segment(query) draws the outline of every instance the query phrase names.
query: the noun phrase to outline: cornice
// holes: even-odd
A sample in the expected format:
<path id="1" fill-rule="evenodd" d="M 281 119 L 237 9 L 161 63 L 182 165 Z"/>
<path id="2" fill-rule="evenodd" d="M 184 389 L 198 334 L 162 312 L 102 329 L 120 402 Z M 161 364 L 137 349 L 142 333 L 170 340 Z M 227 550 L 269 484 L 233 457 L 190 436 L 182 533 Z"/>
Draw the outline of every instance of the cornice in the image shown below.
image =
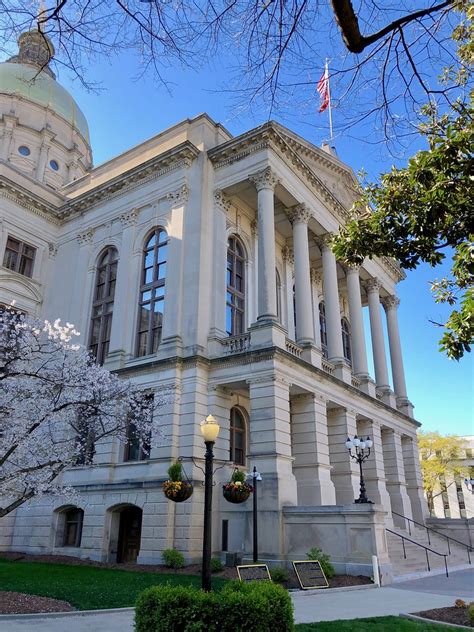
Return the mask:
<path id="1" fill-rule="evenodd" d="M 66 203 L 60 210 L 61 219 L 67 219 L 72 215 L 83 212 L 104 199 L 112 199 L 148 182 L 156 179 L 165 174 L 182 167 L 187 169 L 200 152 L 189 140 L 185 142 L 155 157 L 84 193 Z"/>
<path id="2" fill-rule="evenodd" d="M 0 197 L 11 200 L 26 209 L 38 216 L 51 222 L 57 225 L 61 224 L 58 215 L 58 208 L 46 202 L 34 194 L 28 191 L 19 185 L 7 179 L 0 177 Z"/>

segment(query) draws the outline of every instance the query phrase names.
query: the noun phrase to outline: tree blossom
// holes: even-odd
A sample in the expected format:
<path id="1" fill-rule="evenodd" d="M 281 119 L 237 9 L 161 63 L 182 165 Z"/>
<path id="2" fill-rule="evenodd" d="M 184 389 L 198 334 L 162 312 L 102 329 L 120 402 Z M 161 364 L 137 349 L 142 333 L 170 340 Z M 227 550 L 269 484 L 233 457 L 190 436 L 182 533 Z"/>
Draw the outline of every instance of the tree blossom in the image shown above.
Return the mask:
<path id="1" fill-rule="evenodd" d="M 64 493 L 68 490 L 62 482 L 61 472 L 66 468 L 81 464 L 93 466 L 93 458 L 97 442 L 113 436 L 125 443 L 133 436 L 140 437 L 142 451 L 146 451 L 161 441 L 161 436 L 153 410 L 158 404 L 156 394 L 144 393 L 130 383 L 96 364 L 88 350 L 74 342 L 78 334 L 73 325 L 66 323 L 31 320 L 15 311 L 12 307 L 5 307 L 0 313 L 0 517 L 4 516 L 32 498 L 45 493 Z"/>

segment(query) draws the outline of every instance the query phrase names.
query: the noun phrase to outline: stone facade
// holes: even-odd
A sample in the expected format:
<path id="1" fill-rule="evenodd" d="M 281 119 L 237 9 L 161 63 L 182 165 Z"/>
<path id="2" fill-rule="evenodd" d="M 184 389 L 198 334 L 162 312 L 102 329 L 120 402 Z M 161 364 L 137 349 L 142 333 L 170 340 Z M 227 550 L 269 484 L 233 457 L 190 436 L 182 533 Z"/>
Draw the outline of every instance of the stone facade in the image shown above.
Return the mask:
<path id="1" fill-rule="evenodd" d="M 158 392 L 165 386 L 172 394 L 159 410 L 166 439 L 144 460 L 125 460 L 123 447 L 112 441 L 96 446 L 95 467 L 75 467 L 63 475 L 78 491 L 77 507 L 45 497 L 4 520 L 0 528 L 0 548 L 37 553 L 54 552 L 112 561 L 120 557 L 125 529 L 140 562 L 160 562 L 162 549 L 176 547 L 191 561 L 201 556 L 203 515 L 202 467 L 204 450 L 198 423 L 211 412 L 222 426 L 215 449 L 217 467 L 213 517 L 213 551 L 248 553 L 251 549 L 251 503 L 233 506 L 223 499 L 219 486 L 230 478 L 236 461 L 246 472 L 255 465 L 262 474 L 259 499 L 262 557 L 281 560 L 299 556 L 314 545 L 334 553 L 342 542 L 336 561 L 350 570 L 370 572 L 372 553 L 389 565 L 383 527 L 397 521 L 391 510 L 422 521 L 426 512 L 421 483 L 413 408 L 407 396 L 396 310 L 396 285 L 404 276 L 394 261 L 369 259 L 359 268 L 347 268 L 335 259 L 328 239 L 346 221 L 359 189 L 354 173 L 327 147 L 320 149 L 274 121 L 235 137 L 204 114 L 173 127 L 94 169 L 82 161 L 84 175 L 52 186 L 5 153 L 0 165 L 0 303 L 12 302 L 32 316 L 73 322 L 80 331 L 82 344 L 91 344 L 91 318 L 101 257 L 110 246 L 117 252 L 116 281 L 105 365 L 144 388 Z M 166 273 L 151 283 L 164 289 L 164 312 L 155 322 L 161 343 L 150 353 L 139 355 L 139 305 L 146 301 L 145 249 L 156 227 L 166 232 Z M 344 441 L 355 434 L 372 436 L 375 445 L 366 467 L 368 492 L 376 505 L 366 508 L 352 505 L 359 492 L 359 472 L 348 456 Z M 193 496 L 183 504 L 168 503 L 160 489 L 170 462 L 179 456 L 195 489 Z M 36 103 L 24 114 L 26 98 L 2 93 L 0 103 L 3 126 L 15 115 L 26 130 L 45 128 Z M 36 248 L 31 277 L 5 266 L 4 254 L 10 237 Z M 369 376 L 361 310 L 369 306 L 376 380 Z M 243 420 L 243 459 L 236 459 L 236 429 L 230 423 L 232 410 L 237 408 Z M 383 314 L 387 317 L 389 349 L 384 347 Z M 76 521 L 82 521 L 82 538 L 75 537 Z M 236 251 L 228 263 L 231 239 Z M 395 390 L 389 386 L 389 361 Z"/>

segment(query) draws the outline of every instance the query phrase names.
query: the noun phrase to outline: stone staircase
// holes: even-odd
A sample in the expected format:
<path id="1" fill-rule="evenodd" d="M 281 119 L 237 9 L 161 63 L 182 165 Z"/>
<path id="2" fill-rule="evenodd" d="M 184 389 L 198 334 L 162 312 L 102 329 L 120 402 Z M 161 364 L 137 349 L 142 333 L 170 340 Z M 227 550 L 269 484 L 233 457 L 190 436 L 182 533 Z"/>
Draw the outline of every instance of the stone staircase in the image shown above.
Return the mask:
<path id="1" fill-rule="evenodd" d="M 410 579 L 445 573 L 445 556 L 434 553 L 446 554 L 446 561 L 449 572 L 470 567 L 467 548 L 450 540 L 449 546 L 446 538 L 431 531 L 428 536 L 427 530 L 411 524 L 410 531 L 397 527 L 387 528 L 386 534 L 389 556 L 392 563 L 393 581 L 398 582 Z M 470 557 L 474 567 L 474 551 L 470 550 Z M 404 536 L 405 540 L 398 536 Z M 406 560 L 404 555 L 405 546 Z"/>

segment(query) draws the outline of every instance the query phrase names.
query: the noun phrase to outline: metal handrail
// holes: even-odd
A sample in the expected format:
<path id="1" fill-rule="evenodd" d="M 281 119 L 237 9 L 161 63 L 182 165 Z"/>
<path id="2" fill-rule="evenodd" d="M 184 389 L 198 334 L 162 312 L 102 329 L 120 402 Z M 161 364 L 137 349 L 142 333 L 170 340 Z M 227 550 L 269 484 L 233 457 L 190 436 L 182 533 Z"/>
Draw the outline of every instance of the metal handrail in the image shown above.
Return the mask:
<path id="1" fill-rule="evenodd" d="M 409 538 L 387 528 L 385 530 L 402 539 L 403 550 L 404 554 L 404 558 L 406 559 L 405 539 L 411 543 L 425 550 L 426 559 L 429 573 L 431 570 L 429 562 L 428 550 L 433 553 L 444 558 L 446 577 L 450 578 L 449 577 L 447 561 L 447 554 L 441 553 Z"/>
<path id="2" fill-rule="evenodd" d="M 466 548 L 468 556 L 468 561 L 470 565 L 471 563 L 470 551 L 474 551 L 472 546 L 457 540 L 438 531 L 432 528 L 427 526 L 399 513 L 392 511 L 392 514 L 402 518 L 408 522 L 409 535 L 411 535 L 411 528 L 410 524 L 411 522 L 425 529 L 427 533 L 428 539 L 429 544 L 431 545 L 430 535 L 430 531 L 439 536 L 446 538 L 448 546 L 448 554 L 451 555 L 450 540 Z"/>

